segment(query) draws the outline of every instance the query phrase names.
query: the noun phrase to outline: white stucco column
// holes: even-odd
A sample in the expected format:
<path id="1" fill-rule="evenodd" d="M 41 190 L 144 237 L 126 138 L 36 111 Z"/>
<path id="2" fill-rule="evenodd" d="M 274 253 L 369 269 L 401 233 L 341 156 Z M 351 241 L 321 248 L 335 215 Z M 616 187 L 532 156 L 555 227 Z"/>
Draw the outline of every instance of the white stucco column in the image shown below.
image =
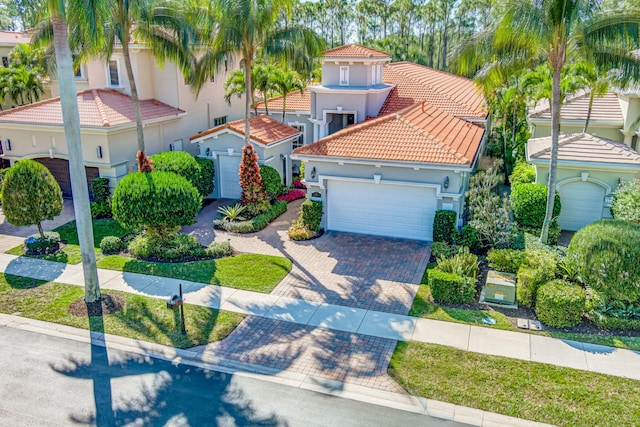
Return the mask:
<path id="1" fill-rule="evenodd" d="M 624 141 L 623 141 L 625 145 L 631 146 L 633 136 L 636 134 L 634 131 L 630 130 L 621 130 L 621 132 L 624 136 Z"/>

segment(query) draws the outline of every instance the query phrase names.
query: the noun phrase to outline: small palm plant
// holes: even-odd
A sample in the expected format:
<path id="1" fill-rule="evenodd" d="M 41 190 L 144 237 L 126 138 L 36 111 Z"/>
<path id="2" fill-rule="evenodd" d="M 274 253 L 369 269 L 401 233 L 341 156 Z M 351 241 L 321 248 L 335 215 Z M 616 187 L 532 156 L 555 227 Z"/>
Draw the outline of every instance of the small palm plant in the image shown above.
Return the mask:
<path id="1" fill-rule="evenodd" d="M 219 207 L 217 212 L 221 214 L 221 219 L 230 222 L 243 221 L 247 218 L 241 215 L 246 211 L 246 206 L 241 205 L 240 203 L 236 203 L 236 204 L 228 206 Z"/>

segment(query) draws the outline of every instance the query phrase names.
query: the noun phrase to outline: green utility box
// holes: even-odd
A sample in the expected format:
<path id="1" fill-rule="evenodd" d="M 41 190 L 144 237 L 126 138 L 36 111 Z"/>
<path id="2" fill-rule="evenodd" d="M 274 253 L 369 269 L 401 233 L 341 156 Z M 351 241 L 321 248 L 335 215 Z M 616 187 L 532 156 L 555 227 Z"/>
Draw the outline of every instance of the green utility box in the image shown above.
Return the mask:
<path id="1" fill-rule="evenodd" d="M 516 278 L 515 274 L 506 273 L 489 270 L 486 281 L 484 299 L 488 302 L 510 305 L 515 304 L 516 296 Z"/>

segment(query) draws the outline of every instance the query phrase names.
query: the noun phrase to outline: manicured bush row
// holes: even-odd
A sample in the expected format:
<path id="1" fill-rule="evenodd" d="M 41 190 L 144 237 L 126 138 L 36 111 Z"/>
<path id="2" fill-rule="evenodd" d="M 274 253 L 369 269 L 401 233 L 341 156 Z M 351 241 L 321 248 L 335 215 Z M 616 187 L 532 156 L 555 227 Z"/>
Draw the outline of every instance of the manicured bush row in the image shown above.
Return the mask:
<path id="1" fill-rule="evenodd" d="M 457 212 L 450 210 L 436 210 L 433 225 L 433 241 L 436 242 L 453 243 L 456 232 L 456 227 Z"/>
<path id="2" fill-rule="evenodd" d="M 199 167 L 199 171 L 197 179 L 195 185 L 201 195 L 204 197 L 212 193 L 214 189 L 214 165 L 213 160 L 199 157 L 194 157 L 195 160 Z"/>
<path id="3" fill-rule="evenodd" d="M 194 236 L 182 233 L 178 233 L 166 236 L 160 236 L 153 234 L 145 233 L 137 236 L 134 240 L 129 243 L 129 251 L 135 258 L 150 259 L 157 259 L 171 261 L 186 258 L 199 258 L 207 256 L 206 251 Z"/>
<path id="4" fill-rule="evenodd" d="M 568 269 L 575 272 L 583 279 L 584 283 L 601 293 L 607 301 L 616 301 L 633 302 L 640 299 L 640 225 L 625 221 L 617 220 L 603 220 L 589 224 L 574 234 L 569 246 L 565 262 Z"/>
<path id="5" fill-rule="evenodd" d="M 322 217 L 323 212 L 322 207 L 322 202 L 310 200 L 308 199 L 302 203 L 301 210 L 301 219 L 304 226 L 311 230 L 316 232 L 320 231 L 320 225 Z"/>
<path id="6" fill-rule="evenodd" d="M 561 280 L 554 280 L 543 285 L 538 289 L 536 299 L 536 315 L 541 321 L 550 326 L 562 328 L 575 326 L 580 323 L 585 307 L 585 302 L 586 298 L 584 289 L 579 286 L 573 285 Z"/>
<path id="7" fill-rule="evenodd" d="M 600 313 L 589 313 L 587 317 L 593 324 L 602 329 L 608 330 L 629 331 L 640 331 L 640 320 L 624 318 L 620 318 L 604 315 Z"/>
<path id="8" fill-rule="evenodd" d="M 543 224 L 546 211 L 547 186 L 543 184 L 524 183 L 516 186 L 512 189 L 510 197 L 511 204 L 516 222 L 520 225 L 530 227 L 541 228 Z M 553 213 L 554 218 L 560 214 L 561 208 L 560 198 L 556 191 Z"/>
<path id="9" fill-rule="evenodd" d="M 277 201 L 265 212 L 257 216 L 250 220 L 233 222 L 218 219 L 214 221 L 214 227 L 222 229 L 229 232 L 242 233 L 250 233 L 262 230 L 264 228 L 271 222 L 287 210 L 287 201 Z"/>
<path id="10" fill-rule="evenodd" d="M 463 304 L 472 303 L 474 299 L 476 291 L 475 286 L 475 280 L 470 277 L 462 277 L 456 274 L 442 271 L 437 267 L 429 271 L 428 281 L 431 293 L 435 301 L 456 304 Z"/>

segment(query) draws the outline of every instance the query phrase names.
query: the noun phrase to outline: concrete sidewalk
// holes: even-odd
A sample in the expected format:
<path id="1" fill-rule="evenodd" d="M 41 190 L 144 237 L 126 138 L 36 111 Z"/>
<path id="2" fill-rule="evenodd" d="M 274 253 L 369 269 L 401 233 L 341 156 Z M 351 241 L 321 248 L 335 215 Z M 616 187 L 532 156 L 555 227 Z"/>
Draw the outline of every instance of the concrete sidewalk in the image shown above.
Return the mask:
<path id="1" fill-rule="evenodd" d="M 176 293 L 181 282 L 187 303 L 296 324 L 393 340 L 425 342 L 449 346 L 468 351 L 544 363 L 640 380 L 640 352 L 516 332 L 499 330 L 483 327 L 424 319 L 377 311 L 307 301 L 282 296 L 258 293 L 175 279 L 100 269 L 99 274 L 102 290 L 116 290 L 159 298 L 165 298 Z M 8 274 L 74 285 L 83 286 L 83 274 L 81 265 L 70 265 L 0 253 L 0 270 Z"/>

